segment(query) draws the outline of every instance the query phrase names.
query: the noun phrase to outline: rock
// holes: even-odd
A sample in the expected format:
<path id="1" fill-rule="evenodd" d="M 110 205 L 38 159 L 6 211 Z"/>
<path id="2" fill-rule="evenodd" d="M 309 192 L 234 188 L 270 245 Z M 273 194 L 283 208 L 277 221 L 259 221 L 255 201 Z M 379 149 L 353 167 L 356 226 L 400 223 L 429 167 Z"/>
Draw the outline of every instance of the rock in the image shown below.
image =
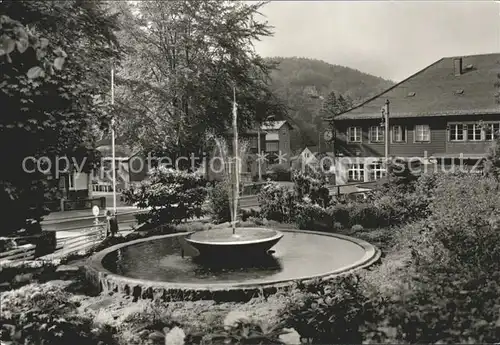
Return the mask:
<path id="1" fill-rule="evenodd" d="M 290 329 L 284 328 L 283 331 L 289 332 L 279 336 L 279 339 L 284 343 L 288 345 L 300 345 L 301 343 L 301 339 L 300 335 L 296 330 L 292 328 Z"/>
<path id="2" fill-rule="evenodd" d="M 186 337 L 184 332 L 181 328 L 177 327 L 175 327 L 167 333 L 165 337 L 165 344 L 172 345 L 184 345 L 185 343 L 185 337 Z"/>
<path id="3" fill-rule="evenodd" d="M 250 322 L 251 321 L 249 316 L 244 312 L 238 311 L 230 311 L 226 316 L 223 322 L 224 328 L 226 329 L 230 329 L 236 327 L 240 324 L 246 324 Z"/>
<path id="4" fill-rule="evenodd" d="M 25 273 L 27 274 L 20 274 L 15 276 L 13 280 L 17 283 L 25 283 L 29 282 L 33 280 L 33 274 L 29 273 Z"/>
<path id="5" fill-rule="evenodd" d="M 163 341 L 165 337 L 166 336 L 162 333 L 158 331 L 153 331 L 153 332 L 149 334 L 148 339 L 152 340 L 156 342 Z"/>
<path id="6" fill-rule="evenodd" d="M 139 332 L 138 335 L 140 338 L 144 338 L 148 335 L 149 331 L 147 330 L 143 330 Z"/>

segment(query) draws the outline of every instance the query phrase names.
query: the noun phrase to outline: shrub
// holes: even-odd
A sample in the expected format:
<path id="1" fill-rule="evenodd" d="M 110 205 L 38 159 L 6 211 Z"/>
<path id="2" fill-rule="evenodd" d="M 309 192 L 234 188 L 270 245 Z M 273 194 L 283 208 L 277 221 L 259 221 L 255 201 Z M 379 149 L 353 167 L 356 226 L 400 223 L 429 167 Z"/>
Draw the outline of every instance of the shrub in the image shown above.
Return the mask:
<path id="1" fill-rule="evenodd" d="M 319 205 L 308 202 L 303 202 L 298 204 L 297 205 L 297 209 L 295 219 L 296 224 L 299 229 L 318 231 L 326 231 L 331 232 L 333 229 L 333 222 L 331 217 L 327 210 Z"/>
<path id="2" fill-rule="evenodd" d="M 341 224 L 342 227 L 345 228 L 352 226 L 350 218 L 350 214 L 352 206 L 348 204 L 338 203 L 328 208 L 328 211 L 333 221 L 337 223 Z"/>
<path id="3" fill-rule="evenodd" d="M 212 220 L 216 223 L 220 223 L 227 222 L 231 220 L 231 212 L 229 198 L 229 193 L 230 183 L 226 180 L 217 182 L 211 187 L 208 192 L 209 200 L 209 214 Z"/>
<path id="4" fill-rule="evenodd" d="M 292 300 L 282 315 L 286 326 L 296 329 L 302 338 L 307 338 L 309 343 L 328 344 L 361 344 L 365 338 L 376 339 L 380 335 L 375 326 L 379 320 L 380 314 L 377 308 L 382 305 L 381 301 L 369 287 L 363 286 L 359 277 L 354 275 L 345 275 L 337 278 L 333 281 L 320 281 L 300 287 L 305 292 L 296 299 Z"/>
<path id="5" fill-rule="evenodd" d="M 125 199 L 129 202 L 136 203 L 138 207 L 143 208 L 152 207 L 148 213 L 137 215 L 138 221 L 152 224 L 179 223 L 183 220 L 202 216 L 203 212 L 202 208 L 206 195 L 206 181 L 197 174 L 174 170 L 161 167 L 152 171 L 147 180 L 143 182 L 136 188 L 132 187 L 129 191 L 124 192 Z"/>
<path id="6" fill-rule="evenodd" d="M 94 329 L 92 319 L 86 316 L 79 315 L 77 310 L 78 304 L 70 301 L 70 295 L 60 287 L 49 283 L 38 285 L 32 284 L 3 294 L 2 303 L 2 313 L 0 317 L 2 328 L 1 341 L 11 341 L 16 344 L 36 345 L 40 344 L 63 345 L 71 343 L 86 345 L 97 344 L 112 344 L 112 330 L 106 328 L 103 334 L 98 329 Z"/>
<path id="7" fill-rule="evenodd" d="M 293 177 L 295 197 L 298 201 L 302 201 L 306 197 L 313 203 L 317 204 L 323 207 L 327 207 L 330 202 L 329 190 L 326 186 L 326 181 L 324 177 L 318 174 L 312 173 L 307 174 L 299 171 L 295 171 Z"/>
<path id="8" fill-rule="evenodd" d="M 332 221 L 340 223 L 345 228 L 349 228 L 355 225 L 360 225 L 366 228 L 377 228 L 389 225 L 388 219 L 390 216 L 385 212 L 374 204 L 364 203 L 355 203 L 345 204 L 339 203 L 327 209 L 332 219 Z"/>
<path id="9" fill-rule="evenodd" d="M 418 272 L 412 277 L 413 283 L 410 288 L 400 290 L 395 296 L 384 312 L 389 324 L 396 328 L 396 339 L 392 339 L 393 342 L 422 343 L 492 343 L 497 342 L 500 335 L 500 326 L 498 322 L 500 315 L 500 286 L 498 282 L 500 277 L 498 273 L 473 272 L 465 272 L 450 267 L 449 270 L 436 273 L 429 273 Z"/>
<path id="10" fill-rule="evenodd" d="M 280 337 L 282 334 L 291 333 L 292 330 L 284 331 L 282 326 L 278 325 L 273 327 L 267 327 L 259 322 L 251 318 L 243 312 L 235 311 L 231 311 L 224 320 L 223 326 L 216 327 L 208 334 L 196 336 L 190 335 L 190 344 L 202 344 L 206 345 L 219 344 L 270 344 L 274 344 L 278 345 L 283 344 L 301 344 L 296 342 L 290 343 L 284 342 Z"/>
<path id="11" fill-rule="evenodd" d="M 284 186 L 274 183 L 268 183 L 263 187 L 258 195 L 258 198 L 261 209 L 260 213 L 263 218 L 280 222 L 289 223 L 294 221 L 296 204 L 294 198 L 294 193 Z"/>
<path id="12" fill-rule="evenodd" d="M 253 209 L 249 209 L 251 210 L 241 210 L 241 219 L 242 221 L 246 221 L 250 219 L 256 219 L 260 217 L 260 212 Z"/>

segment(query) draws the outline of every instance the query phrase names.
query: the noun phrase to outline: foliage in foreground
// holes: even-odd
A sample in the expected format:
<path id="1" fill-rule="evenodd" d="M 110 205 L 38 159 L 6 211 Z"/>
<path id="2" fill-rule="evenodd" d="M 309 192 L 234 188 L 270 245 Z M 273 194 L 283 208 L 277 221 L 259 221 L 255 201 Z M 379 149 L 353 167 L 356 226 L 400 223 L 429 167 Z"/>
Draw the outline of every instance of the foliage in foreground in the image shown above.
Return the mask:
<path id="1" fill-rule="evenodd" d="M 2 326 L 0 339 L 5 342 L 10 341 L 14 345 L 65 345 L 71 343 L 86 345 L 93 345 L 99 343 L 109 345 L 114 344 L 111 330 L 104 328 L 96 328 L 89 316 L 81 315 L 77 310 L 78 304 L 70 300 L 70 295 L 60 287 L 49 283 L 38 285 L 28 285 L 16 290 L 4 293 L 2 299 L 2 315 L 0 315 L 0 322 Z"/>
<path id="2" fill-rule="evenodd" d="M 493 343 L 500 339 L 500 305 L 499 260 L 500 240 L 498 236 L 499 202 L 499 184 L 495 179 L 471 175 L 444 175 L 433 178 L 433 188 L 427 191 L 430 197 L 428 217 L 395 230 L 399 250 L 411 252 L 411 260 L 397 272 L 393 289 L 387 290 L 364 279 L 360 281 L 352 277 L 345 277 L 333 283 L 322 282 L 304 289 L 305 293 L 301 298 L 291 301 L 283 317 L 312 343 Z M 378 275 L 376 269 L 371 275 Z"/>
<path id="3" fill-rule="evenodd" d="M 58 188 L 57 179 L 48 181 L 44 172 L 55 174 L 56 168 L 65 172 L 71 169 L 70 162 L 82 167 L 82 171 L 88 171 L 97 160 L 93 145 L 97 127 L 109 117 L 111 111 L 104 101 L 109 89 L 108 82 L 109 69 L 104 69 L 95 61 L 109 61 L 113 58 L 118 59 L 113 31 L 116 23 L 104 11 L 101 2 L 57 1 L 15 1 L 7 0 L 2 2 L 2 14 L 0 18 L 0 74 L 2 78 L 0 85 L 0 102 L 3 108 L 0 123 L 0 152 L 4 168 L 0 172 L 0 202 L 3 206 L 3 214 L 1 232 L 7 234 L 22 228 L 35 231 L 40 230 L 38 223 L 46 213 L 44 202 L 55 199 Z M 29 157 L 44 158 L 37 167 L 36 161 L 24 160 Z M 13 148 L 12 143 L 23 143 Z"/>

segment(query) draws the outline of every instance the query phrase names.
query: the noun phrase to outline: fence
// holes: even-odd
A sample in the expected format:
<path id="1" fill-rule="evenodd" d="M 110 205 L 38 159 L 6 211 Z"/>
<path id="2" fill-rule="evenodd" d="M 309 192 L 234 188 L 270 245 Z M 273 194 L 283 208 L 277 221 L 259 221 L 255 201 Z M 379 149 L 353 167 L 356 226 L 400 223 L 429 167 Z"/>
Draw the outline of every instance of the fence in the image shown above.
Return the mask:
<path id="1" fill-rule="evenodd" d="M 32 260 L 34 259 L 36 246 L 32 244 L 27 244 L 19 246 L 17 248 L 3 252 L 0 252 L 0 262 L 9 260 L 9 261 Z"/>
<path id="2" fill-rule="evenodd" d="M 86 227 L 75 228 L 71 230 L 81 230 L 81 234 L 75 236 L 71 236 L 64 238 L 59 239 L 57 245 L 57 249 L 55 253 L 51 255 L 51 257 L 63 255 L 78 251 L 99 243 L 101 241 L 106 237 L 106 228 L 105 223 L 102 222 L 96 225 L 95 225 L 90 228 Z"/>

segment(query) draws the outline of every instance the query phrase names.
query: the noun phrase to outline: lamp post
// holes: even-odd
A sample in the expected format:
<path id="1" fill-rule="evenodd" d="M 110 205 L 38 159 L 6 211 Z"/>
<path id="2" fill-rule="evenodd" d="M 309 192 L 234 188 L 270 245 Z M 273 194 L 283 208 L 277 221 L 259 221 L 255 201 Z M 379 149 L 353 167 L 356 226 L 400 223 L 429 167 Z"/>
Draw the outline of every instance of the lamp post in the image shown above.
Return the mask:
<path id="1" fill-rule="evenodd" d="M 113 207 L 113 213 L 116 217 L 116 183 L 115 150 L 115 128 L 114 130 L 115 123 L 114 114 L 111 120 L 111 135 L 112 157 L 112 173 Z M 111 68 L 111 105 L 114 106 L 114 65 Z"/>
<path id="2" fill-rule="evenodd" d="M 258 140 L 257 144 L 258 148 L 258 155 L 261 155 L 261 144 L 260 127 L 260 123 L 258 126 L 257 132 L 258 136 Z M 261 160 L 259 156 L 258 157 L 257 161 L 258 165 L 258 180 L 261 181 L 262 181 L 261 162 Z"/>

